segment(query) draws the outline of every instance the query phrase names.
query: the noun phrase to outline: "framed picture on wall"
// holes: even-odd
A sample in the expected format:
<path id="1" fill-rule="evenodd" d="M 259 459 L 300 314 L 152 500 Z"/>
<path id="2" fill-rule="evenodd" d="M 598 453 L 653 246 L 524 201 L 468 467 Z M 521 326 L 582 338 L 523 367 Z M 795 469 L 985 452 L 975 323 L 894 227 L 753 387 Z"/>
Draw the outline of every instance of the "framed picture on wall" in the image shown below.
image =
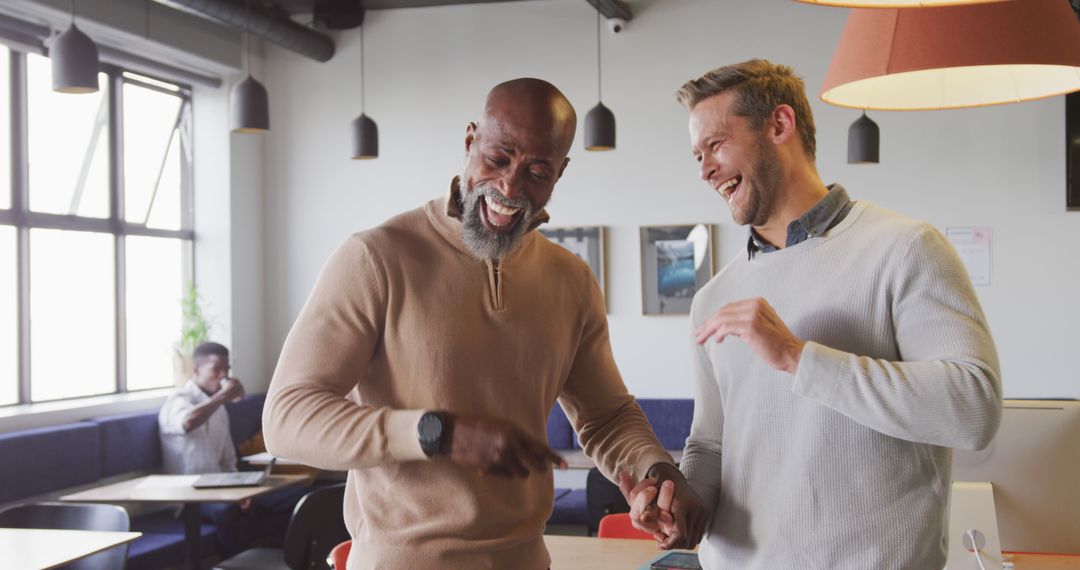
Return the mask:
<path id="1" fill-rule="evenodd" d="M 712 239 L 713 228 L 705 223 L 694 225 L 646 226 L 640 227 L 642 290 L 642 312 L 647 315 L 676 314 L 688 314 L 693 297 L 699 289 L 707 283 L 714 271 Z"/>
<path id="2" fill-rule="evenodd" d="M 1068 210 L 1080 210 L 1080 91 L 1066 95 L 1066 205 Z"/>
<path id="3" fill-rule="evenodd" d="M 584 227 L 547 228 L 540 228 L 540 233 L 555 243 L 563 247 L 584 261 L 592 271 L 606 300 L 604 245 L 604 226 L 586 226 Z"/>

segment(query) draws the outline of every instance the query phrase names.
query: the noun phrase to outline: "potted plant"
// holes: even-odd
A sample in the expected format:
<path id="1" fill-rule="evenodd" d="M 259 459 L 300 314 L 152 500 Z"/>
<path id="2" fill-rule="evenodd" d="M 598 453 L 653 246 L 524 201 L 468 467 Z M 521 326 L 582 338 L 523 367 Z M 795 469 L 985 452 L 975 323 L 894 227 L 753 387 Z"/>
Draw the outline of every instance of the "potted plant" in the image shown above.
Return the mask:
<path id="1" fill-rule="evenodd" d="M 181 299 L 182 319 L 180 339 L 173 345 L 173 362 L 174 382 L 176 386 L 181 386 L 193 375 L 193 366 L 192 355 L 195 347 L 208 339 L 211 325 L 205 317 L 201 303 L 201 297 L 194 283 L 190 283 Z"/>

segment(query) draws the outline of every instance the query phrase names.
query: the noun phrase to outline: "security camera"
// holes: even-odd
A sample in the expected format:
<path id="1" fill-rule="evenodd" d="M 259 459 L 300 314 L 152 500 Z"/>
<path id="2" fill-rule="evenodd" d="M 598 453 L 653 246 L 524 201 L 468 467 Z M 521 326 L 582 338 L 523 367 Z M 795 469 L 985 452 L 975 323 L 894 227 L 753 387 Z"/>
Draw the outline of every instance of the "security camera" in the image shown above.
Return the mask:
<path id="1" fill-rule="evenodd" d="M 627 23 L 625 19 L 619 18 L 609 18 L 607 21 L 610 28 L 612 32 L 617 34 L 621 32 L 625 27 Z"/>

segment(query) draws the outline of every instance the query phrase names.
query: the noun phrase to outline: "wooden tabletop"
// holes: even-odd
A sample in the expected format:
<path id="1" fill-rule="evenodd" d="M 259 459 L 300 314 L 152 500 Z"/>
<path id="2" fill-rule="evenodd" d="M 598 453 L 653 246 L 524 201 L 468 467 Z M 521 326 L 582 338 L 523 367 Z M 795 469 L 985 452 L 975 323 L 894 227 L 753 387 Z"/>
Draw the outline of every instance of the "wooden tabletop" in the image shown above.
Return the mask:
<path id="1" fill-rule="evenodd" d="M 663 553 L 652 540 L 616 539 L 602 539 L 590 537 L 562 536 L 551 536 L 545 535 L 544 539 L 552 560 L 551 570 L 587 570 L 606 569 L 635 570 Z"/>
<path id="2" fill-rule="evenodd" d="M 60 501 L 96 503 L 134 502 L 153 503 L 188 503 L 237 502 L 287 485 L 303 483 L 311 478 L 307 475 L 276 475 L 269 477 L 266 484 L 252 487 L 234 487 L 210 489 L 197 489 L 190 486 L 199 475 L 150 475 L 90 489 L 60 497 Z"/>
<path id="3" fill-rule="evenodd" d="M 649 567 L 646 564 L 662 554 L 651 540 L 614 539 L 603 539 L 587 537 L 557 536 L 544 536 L 552 560 L 551 570 L 586 570 L 605 569 L 632 570 Z M 1013 554 L 1005 557 L 1015 563 L 1015 570 L 1080 570 L 1080 555 L 1066 555 Z"/>
<path id="4" fill-rule="evenodd" d="M 7 570 L 34 570 L 54 568 L 102 551 L 131 541 L 140 536 L 140 532 L 118 532 L 45 529 L 24 529 L 0 528 L 0 568 Z"/>
<path id="5" fill-rule="evenodd" d="M 595 462 L 591 459 L 581 450 L 574 450 L 576 451 L 559 452 L 568 464 L 568 469 L 582 469 L 587 470 L 595 467 Z M 678 463 L 682 461 L 682 450 L 668 450 L 668 453 L 672 455 L 675 462 Z"/>

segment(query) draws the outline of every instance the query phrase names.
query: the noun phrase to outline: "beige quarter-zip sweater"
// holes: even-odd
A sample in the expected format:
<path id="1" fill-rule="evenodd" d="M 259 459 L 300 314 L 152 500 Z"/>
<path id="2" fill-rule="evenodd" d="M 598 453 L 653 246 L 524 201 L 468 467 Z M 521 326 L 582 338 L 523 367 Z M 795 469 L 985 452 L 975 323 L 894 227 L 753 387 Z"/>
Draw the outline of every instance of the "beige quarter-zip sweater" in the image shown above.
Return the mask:
<path id="1" fill-rule="evenodd" d="M 344 509 L 346 523 L 354 539 L 349 568 L 545 569 L 550 563 L 541 535 L 553 504 L 552 472 L 510 480 L 482 474 L 443 458 L 426 459 L 416 438 L 416 424 L 424 411 L 440 409 L 458 413 L 491 415 L 512 421 L 535 437 L 546 441 L 546 417 L 557 398 L 578 433 L 584 450 L 610 479 L 623 469 L 640 478 L 656 462 L 671 462 L 620 377 L 611 353 L 603 297 L 586 264 L 532 230 L 515 250 L 497 262 L 477 260 L 462 242 L 456 178 L 449 196 L 393 218 L 377 228 L 351 235 L 330 258 L 287 338 L 269 390 L 262 423 L 269 452 L 322 468 L 349 471 Z M 548 220 L 543 212 L 533 226 Z"/>

